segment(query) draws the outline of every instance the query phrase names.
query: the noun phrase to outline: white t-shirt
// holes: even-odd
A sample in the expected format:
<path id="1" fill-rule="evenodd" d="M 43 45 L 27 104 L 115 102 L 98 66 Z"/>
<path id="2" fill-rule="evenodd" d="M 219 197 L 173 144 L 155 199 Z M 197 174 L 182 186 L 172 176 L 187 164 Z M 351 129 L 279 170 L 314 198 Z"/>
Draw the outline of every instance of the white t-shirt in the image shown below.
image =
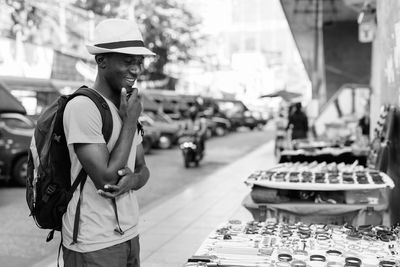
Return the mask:
<path id="1" fill-rule="evenodd" d="M 71 245 L 72 240 L 75 214 L 80 192 L 79 188 L 75 191 L 66 211 L 63 217 L 63 224 L 62 228 L 63 244 L 68 249 L 79 252 L 88 252 L 97 250 L 112 246 L 126 241 L 131 239 L 138 235 L 138 223 L 139 209 L 135 193 L 135 191 L 131 190 L 116 199 L 118 213 L 120 225 L 123 231 L 125 231 L 124 236 L 114 231 L 117 225 L 115 213 L 110 200 L 99 195 L 93 182 L 88 175 L 83 191 L 80 210 L 80 217 L 78 237 L 78 243 Z M 102 134 L 102 121 L 100 112 L 93 101 L 85 96 L 77 96 L 68 103 L 65 109 L 64 114 L 63 123 L 71 161 L 71 185 L 82 168 L 73 147 L 73 143 L 106 143 Z M 113 122 L 113 128 L 110 140 L 107 146 L 109 151 L 112 151 L 119 136 L 122 125 L 122 122 L 116 107 L 112 102 L 105 98 L 111 110 Z M 133 172 L 135 165 L 136 153 L 137 147 L 142 141 L 141 135 L 136 132 L 134 138 L 127 165 Z"/>

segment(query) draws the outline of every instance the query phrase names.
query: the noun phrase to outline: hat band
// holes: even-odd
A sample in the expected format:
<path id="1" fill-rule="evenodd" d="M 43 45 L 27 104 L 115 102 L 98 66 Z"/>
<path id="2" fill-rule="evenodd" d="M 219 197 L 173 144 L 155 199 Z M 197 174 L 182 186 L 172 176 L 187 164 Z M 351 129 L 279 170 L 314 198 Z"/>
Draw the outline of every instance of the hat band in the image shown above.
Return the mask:
<path id="1" fill-rule="evenodd" d="M 128 41 L 123 41 L 106 43 L 96 44 L 94 45 L 97 47 L 108 49 L 114 49 L 130 47 L 144 47 L 144 42 L 139 40 L 132 40 Z"/>

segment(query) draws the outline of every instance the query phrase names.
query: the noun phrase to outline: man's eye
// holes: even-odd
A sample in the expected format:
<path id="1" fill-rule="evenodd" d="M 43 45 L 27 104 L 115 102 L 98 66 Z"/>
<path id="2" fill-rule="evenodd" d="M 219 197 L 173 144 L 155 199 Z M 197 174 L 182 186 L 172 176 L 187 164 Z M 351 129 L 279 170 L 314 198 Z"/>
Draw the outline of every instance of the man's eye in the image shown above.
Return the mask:
<path id="1" fill-rule="evenodd" d="M 143 65 L 143 61 L 131 60 L 126 60 L 125 63 L 130 65 L 141 66 Z"/>

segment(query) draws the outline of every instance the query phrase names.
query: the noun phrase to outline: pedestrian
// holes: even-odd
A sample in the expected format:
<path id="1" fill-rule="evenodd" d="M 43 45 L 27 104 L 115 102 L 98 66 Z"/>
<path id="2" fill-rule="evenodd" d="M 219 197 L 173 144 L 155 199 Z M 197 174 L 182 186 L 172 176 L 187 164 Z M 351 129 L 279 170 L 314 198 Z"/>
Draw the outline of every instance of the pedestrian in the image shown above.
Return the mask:
<path id="1" fill-rule="evenodd" d="M 359 120 L 358 123 L 358 127 L 360 128 L 362 136 L 364 136 L 369 137 L 370 131 L 370 121 L 369 106 L 367 105 L 365 109 L 365 111 L 363 115 Z"/>
<path id="2" fill-rule="evenodd" d="M 201 116 L 198 104 L 197 102 L 190 106 L 187 112 L 187 118 L 185 122 L 184 123 L 183 132 L 182 134 L 192 135 L 196 136 L 196 143 L 198 144 L 201 157 L 205 156 L 204 155 L 205 149 L 205 143 L 207 136 L 207 122 L 205 118 Z"/>
<path id="3" fill-rule="evenodd" d="M 89 53 L 94 55 L 98 72 L 92 88 L 104 97 L 111 111 L 113 124 L 111 137 L 107 145 L 102 134 L 102 122 L 99 110 L 89 98 L 82 96 L 77 96 L 68 103 L 64 112 L 63 124 L 71 160 L 71 176 L 73 181 L 82 166 L 88 175 L 81 197 L 77 189 L 76 190 L 63 217 L 62 232 L 63 260 L 66 267 L 94 266 L 99 267 L 140 267 L 138 225 L 139 208 L 135 192 L 145 185 L 149 178 L 149 171 L 146 165 L 142 144 L 142 136 L 138 131 L 137 121 L 143 107 L 138 96 L 138 90 L 133 86 L 143 67 L 144 56 L 155 55 L 144 46 L 143 39 L 135 21 L 116 19 L 107 19 L 97 25 L 94 32 L 94 43 L 86 46 Z M 77 242 L 73 242 L 74 217 L 78 201 L 80 201 L 80 218 Z"/>
<path id="4" fill-rule="evenodd" d="M 302 107 L 301 103 L 295 103 L 290 110 L 288 121 L 287 130 L 291 129 L 292 135 L 291 133 L 291 138 L 292 140 L 297 139 L 303 139 L 307 138 L 309 128 L 308 125 L 308 120 L 307 116 L 302 109 Z"/>

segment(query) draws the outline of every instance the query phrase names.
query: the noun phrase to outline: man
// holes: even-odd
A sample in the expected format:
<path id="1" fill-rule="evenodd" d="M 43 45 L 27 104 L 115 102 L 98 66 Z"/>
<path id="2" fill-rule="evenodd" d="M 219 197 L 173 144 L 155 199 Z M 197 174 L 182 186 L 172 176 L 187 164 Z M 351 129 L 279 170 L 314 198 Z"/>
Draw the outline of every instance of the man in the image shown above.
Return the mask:
<path id="1" fill-rule="evenodd" d="M 188 118 L 185 123 L 184 128 L 184 134 L 193 134 L 197 136 L 197 142 L 199 146 L 199 150 L 202 156 L 204 155 L 205 145 L 206 136 L 207 130 L 207 123 L 205 118 L 201 117 L 200 116 L 199 108 L 197 103 L 196 103 L 192 105 L 191 105 L 188 110 Z"/>
<path id="2" fill-rule="evenodd" d="M 75 212 L 80 196 L 79 188 L 75 191 L 64 216 L 62 230 L 64 263 L 66 267 L 95 266 L 113 267 L 140 266 L 139 255 L 138 222 L 138 206 L 135 191 L 144 186 L 149 178 L 149 171 L 145 163 L 141 136 L 137 129 L 137 121 L 142 109 L 137 90 L 133 86 L 142 69 L 144 55 L 155 55 L 144 46 L 142 37 L 135 22 L 121 19 L 109 19 L 100 23 L 95 29 L 93 45 L 87 45 L 88 52 L 95 56 L 98 72 L 92 88 L 103 96 L 110 108 L 113 121 L 113 128 L 110 140 L 106 143 L 102 134 L 102 122 L 100 112 L 92 101 L 84 96 L 75 97 L 67 104 L 64 114 L 63 122 L 71 160 L 71 177 L 75 178 L 83 166 L 88 176 L 81 195 L 79 229 L 77 242 L 73 242 L 73 235 Z"/>

